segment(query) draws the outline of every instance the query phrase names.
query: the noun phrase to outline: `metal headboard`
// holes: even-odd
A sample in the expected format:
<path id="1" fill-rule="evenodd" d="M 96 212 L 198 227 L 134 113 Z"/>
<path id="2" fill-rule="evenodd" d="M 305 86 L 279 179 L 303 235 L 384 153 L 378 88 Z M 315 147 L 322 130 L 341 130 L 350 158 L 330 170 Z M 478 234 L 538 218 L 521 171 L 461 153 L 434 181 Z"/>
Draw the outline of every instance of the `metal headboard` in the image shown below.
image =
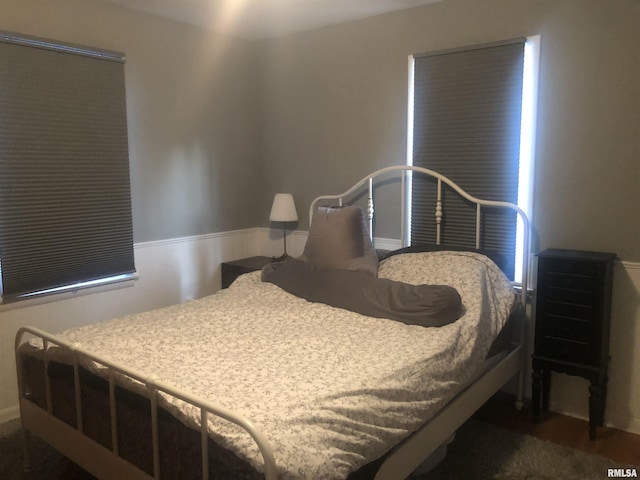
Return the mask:
<path id="1" fill-rule="evenodd" d="M 373 184 L 381 177 L 389 178 L 389 174 L 400 175 L 401 183 L 401 238 L 402 246 L 408 246 L 406 222 L 407 190 L 407 178 L 412 174 L 417 173 L 422 174 L 435 178 L 437 182 L 437 190 L 436 205 L 434 216 L 436 227 L 436 244 L 441 245 L 441 226 L 444 215 L 442 203 L 442 183 L 446 184 L 463 198 L 476 205 L 475 238 L 475 247 L 480 249 L 481 241 L 481 219 L 483 207 L 496 207 L 510 209 L 516 212 L 522 222 L 523 231 L 522 254 L 522 304 L 526 305 L 527 284 L 529 277 L 530 222 L 524 211 L 515 204 L 507 202 L 480 199 L 468 193 L 450 179 L 435 171 L 420 167 L 405 165 L 398 165 L 383 168 L 372 173 L 363 178 L 343 193 L 335 195 L 325 195 L 315 198 L 311 203 L 309 210 L 309 226 L 317 207 L 328 202 L 336 202 L 340 205 L 362 189 L 364 185 L 368 183 L 367 216 L 370 234 L 373 242 L 373 222 L 375 209 L 373 195 Z"/>

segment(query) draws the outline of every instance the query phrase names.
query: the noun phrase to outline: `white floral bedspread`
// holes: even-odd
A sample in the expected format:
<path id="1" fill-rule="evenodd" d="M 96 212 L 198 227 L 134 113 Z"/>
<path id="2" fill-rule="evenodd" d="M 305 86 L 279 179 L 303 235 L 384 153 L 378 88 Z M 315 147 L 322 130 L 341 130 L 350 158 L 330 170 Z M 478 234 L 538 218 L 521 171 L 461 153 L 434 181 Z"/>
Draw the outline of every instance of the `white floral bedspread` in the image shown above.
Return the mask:
<path id="1" fill-rule="evenodd" d="M 457 322 L 440 328 L 426 328 L 365 316 L 294 297 L 274 285 L 261 282 L 259 271 L 239 277 L 229 289 L 196 301 L 65 331 L 61 336 L 80 345 L 245 416 L 267 436 L 274 450 L 278 470 L 282 478 L 339 479 L 378 457 L 426 421 L 464 386 L 486 355 L 492 341 L 508 317 L 514 298 L 512 287 L 496 266 L 484 257 L 471 253 L 436 252 L 393 256 L 380 264 L 379 276 L 409 283 L 448 284 L 458 289 L 466 312 Z M 211 419 L 208 426 L 211 436 L 262 471 L 262 458 L 251 438 L 237 427 L 218 419 Z M 174 398 L 165 398 L 163 404 L 188 425 L 199 426 L 199 412 Z"/>

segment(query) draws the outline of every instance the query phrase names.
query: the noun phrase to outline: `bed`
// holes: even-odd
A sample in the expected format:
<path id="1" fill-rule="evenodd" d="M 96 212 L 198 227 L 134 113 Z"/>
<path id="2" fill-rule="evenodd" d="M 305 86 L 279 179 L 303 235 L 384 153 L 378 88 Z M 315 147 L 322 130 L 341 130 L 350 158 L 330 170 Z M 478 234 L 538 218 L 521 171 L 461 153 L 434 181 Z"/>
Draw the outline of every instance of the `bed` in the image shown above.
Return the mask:
<path id="1" fill-rule="evenodd" d="M 456 429 L 511 378 L 519 378 L 518 407 L 522 402 L 528 263 L 528 219 L 516 205 L 476 199 L 436 172 L 416 167 L 388 167 L 368 175 L 343 194 L 318 197 L 310 207 L 310 233 L 303 257 L 239 277 L 229 289 L 192 302 L 73 329 L 56 336 L 31 327 L 22 328 L 15 339 L 22 423 L 27 441 L 31 431 L 98 478 L 365 478 L 388 479 L 404 478 L 443 454 Z M 360 237 L 354 243 L 357 253 L 328 266 L 317 260 L 328 244 L 317 228 L 323 213 L 363 211 L 344 206 L 368 186 L 361 233 L 373 239 L 375 182 L 399 175 L 401 205 L 405 206 L 407 175 L 428 175 L 439 192 L 434 224 L 437 231 L 436 247 L 411 246 L 376 258 L 374 274 L 361 265 Z M 484 207 L 512 209 L 520 218 L 525 232 L 521 283 L 516 289 L 482 247 L 479 217 Z M 442 248 L 439 228 L 446 211 L 440 201 L 440 190 L 449 188 L 477 206 L 476 249 L 466 250 Z M 423 307 L 425 286 L 442 286 L 441 290 L 428 292 L 431 314 L 415 316 L 414 302 Z M 375 290 L 372 302 L 352 302 L 361 284 L 389 290 Z M 401 297 L 404 313 L 397 319 L 388 319 L 387 310 Z M 306 288 L 314 281 L 337 288 Z M 335 262 L 340 255 L 331 254 L 322 261 Z M 337 307 L 326 295 L 340 297 Z"/>

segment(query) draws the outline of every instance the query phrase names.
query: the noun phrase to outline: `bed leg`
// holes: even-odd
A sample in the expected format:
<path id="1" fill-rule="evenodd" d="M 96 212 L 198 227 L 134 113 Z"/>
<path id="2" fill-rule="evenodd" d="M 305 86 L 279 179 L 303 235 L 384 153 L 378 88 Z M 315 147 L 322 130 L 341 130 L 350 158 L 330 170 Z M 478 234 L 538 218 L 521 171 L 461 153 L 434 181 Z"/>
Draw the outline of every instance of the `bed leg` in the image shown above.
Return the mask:
<path id="1" fill-rule="evenodd" d="M 518 373 L 518 382 L 516 398 L 515 405 L 515 409 L 518 411 L 522 411 L 524 407 L 524 390 L 525 386 L 524 381 L 524 370 L 522 367 Z"/>
<path id="2" fill-rule="evenodd" d="M 21 431 L 21 437 L 23 453 L 23 470 L 25 473 L 29 473 L 32 467 L 31 460 L 31 435 L 28 429 L 22 426 Z"/>

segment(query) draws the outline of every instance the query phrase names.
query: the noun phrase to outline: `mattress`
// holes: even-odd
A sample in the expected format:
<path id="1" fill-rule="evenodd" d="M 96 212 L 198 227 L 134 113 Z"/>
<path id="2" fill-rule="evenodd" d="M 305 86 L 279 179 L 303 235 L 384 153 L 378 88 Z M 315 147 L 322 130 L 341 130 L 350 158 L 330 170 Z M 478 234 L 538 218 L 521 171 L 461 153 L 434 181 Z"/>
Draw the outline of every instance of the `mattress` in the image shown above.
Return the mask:
<path id="1" fill-rule="evenodd" d="M 85 348 L 244 415 L 265 434 L 273 448 L 280 478 L 345 478 L 384 455 L 387 451 L 422 425 L 471 381 L 509 316 L 514 300 L 513 288 L 494 263 L 481 255 L 465 252 L 432 252 L 394 256 L 380 263 L 379 276 L 412 284 L 439 284 L 455 286 L 462 298 L 464 311 L 460 319 L 444 327 L 428 328 L 380 318 L 374 318 L 296 297 L 271 284 L 261 282 L 259 272 L 242 276 L 228 289 L 197 301 L 65 331 L 61 337 Z M 224 420 L 210 418 L 208 428 L 214 447 L 228 453 L 241 464 L 250 466 L 246 479 L 263 468 L 260 453 L 248 434 Z M 199 411 L 177 399 L 165 396 L 160 399 L 163 410 L 186 427 L 199 428 Z M 128 378 L 119 378 L 121 396 L 144 394 L 143 386 Z M 93 378 L 105 377 L 102 367 L 89 361 L 80 361 L 84 371 Z M 64 371 L 65 351 L 50 351 L 50 357 Z M 40 346 L 36 342 L 30 348 L 35 354 Z M 57 391 L 55 396 L 73 396 Z"/>

